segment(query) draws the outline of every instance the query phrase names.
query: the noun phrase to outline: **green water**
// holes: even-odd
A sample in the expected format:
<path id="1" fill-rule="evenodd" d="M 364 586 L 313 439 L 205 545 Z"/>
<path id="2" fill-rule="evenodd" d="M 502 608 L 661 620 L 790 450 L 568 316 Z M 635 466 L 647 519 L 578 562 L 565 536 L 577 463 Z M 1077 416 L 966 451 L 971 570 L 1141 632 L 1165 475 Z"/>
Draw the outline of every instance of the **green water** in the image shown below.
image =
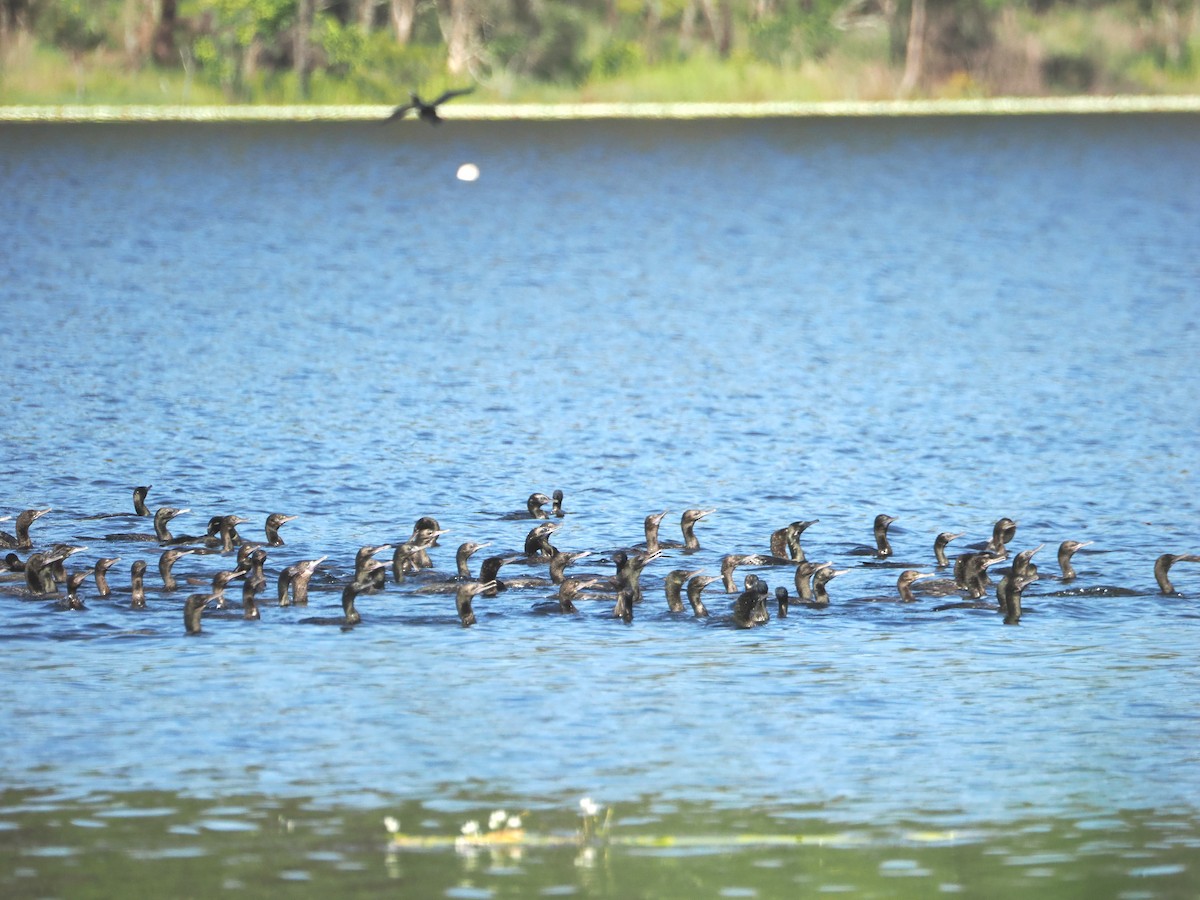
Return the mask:
<path id="1" fill-rule="evenodd" d="M 118 794 L 73 800 L 19 790 L 0 794 L 0 895 L 7 897 L 171 897 L 229 895 L 347 896 L 384 894 L 461 898 L 553 896 L 618 897 L 768 897 L 841 892 L 866 897 L 924 897 L 936 894 L 1146 898 L 1195 896 L 1200 887 L 1195 861 L 1200 842 L 1200 819 L 1167 810 L 1128 810 L 1094 819 L 1030 819 L 964 829 L 928 828 L 919 823 L 883 830 L 839 826 L 814 809 L 733 810 L 648 800 L 612 808 L 606 833 L 584 840 L 579 812 L 559 806 L 506 804 L 508 814 L 521 814 L 525 842 L 495 847 L 454 844 L 464 822 L 477 820 L 486 835 L 490 807 L 456 800 L 436 809 L 416 802 L 381 808 L 325 808 L 299 800 L 276 801 L 260 797 L 227 798 L 217 802 L 165 793 Z M 410 849 L 395 845 L 383 822 L 389 815 L 398 821 L 401 833 L 425 840 L 430 846 Z"/>

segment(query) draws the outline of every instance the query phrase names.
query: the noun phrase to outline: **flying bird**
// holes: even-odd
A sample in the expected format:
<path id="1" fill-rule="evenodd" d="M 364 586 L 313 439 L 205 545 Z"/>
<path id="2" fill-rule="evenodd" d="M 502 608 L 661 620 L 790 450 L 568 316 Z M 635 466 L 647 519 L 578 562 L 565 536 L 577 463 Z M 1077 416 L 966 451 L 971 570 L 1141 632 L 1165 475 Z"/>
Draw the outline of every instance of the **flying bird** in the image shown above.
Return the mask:
<path id="1" fill-rule="evenodd" d="M 429 102 L 424 102 L 416 92 L 410 92 L 411 102 L 396 107 L 386 122 L 402 118 L 411 110 L 415 110 L 419 119 L 429 122 L 435 125 L 441 121 L 437 108 L 442 104 L 456 97 L 474 92 L 474 86 L 462 89 L 454 90 L 447 90 L 435 99 Z"/>

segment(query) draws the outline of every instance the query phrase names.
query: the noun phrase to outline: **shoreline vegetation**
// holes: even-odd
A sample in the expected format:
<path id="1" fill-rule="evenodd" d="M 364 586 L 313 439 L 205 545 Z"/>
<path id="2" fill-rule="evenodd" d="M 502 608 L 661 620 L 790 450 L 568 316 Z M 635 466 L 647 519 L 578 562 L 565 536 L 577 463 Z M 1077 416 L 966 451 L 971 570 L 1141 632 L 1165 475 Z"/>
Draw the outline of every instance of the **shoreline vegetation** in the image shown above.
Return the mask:
<path id="1" fill-rule="evenodd" d="M 528 121 L 637 119 L 778 118 L 836 118 L 926 116 L 1083 115 L 1099 114 L 1200 113 L 1200 95 L 1176 95 L 1168 96 L 1075 96 L 1069 97 L 867 101 L 817 101 L 806 103 L 580 103 L 463 105 L 441 112 L 444 119 L 466 121 Z M 98 105 L 60 105 L 0 106 L 0 123 L 25 122 L 345 122 L 386 120 L 393 107 L 377 105 L 220 105 L 214 106 Z"/>
<path id="2" fill-rule="evenodd" d="M 370 119 L 407 100 L 410 89 L 430 98 L 449 88 L 474 90 L 442 108 L 447 119 L 750 115 L 859 115 L 1026 112 L 1195 111 L 1200 91 L 1200 0 L 321 0 L 0 0 L 0 120 L 159 119 Z"/>

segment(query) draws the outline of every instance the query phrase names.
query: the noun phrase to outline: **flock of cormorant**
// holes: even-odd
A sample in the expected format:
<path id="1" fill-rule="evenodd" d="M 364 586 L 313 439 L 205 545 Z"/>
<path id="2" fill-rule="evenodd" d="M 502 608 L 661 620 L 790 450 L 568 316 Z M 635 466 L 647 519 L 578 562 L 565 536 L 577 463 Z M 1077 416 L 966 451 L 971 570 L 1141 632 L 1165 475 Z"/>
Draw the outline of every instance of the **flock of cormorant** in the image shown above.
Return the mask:
<path id="1" fill-rule="evenodd" d="M 397 584 L 415 580 L 417 594 L 453 593 L 461 625 L 475 625 L 474 599 L 527 588 L 555 588 L 554 600 L 541 611 L 577 614 L 576 600 L 609 600 L 613 617 L 630 623 L 642 598 L 641 572 L 670 549 L 687 556 L 701 549 L 694 527 L 715 509 L 687 509 L 680 519 L 682 543 L 660 540 L 659 529 L 666 512 L 645 516 L 643 545 L 608 551 L 598 557 L 615 568 L 612 574 L 567 575 L 567 569 L 593 551 L 563 551 L 550 542 L 565 513 L 562 491 L 530 494 L 523 511 L 505 516 L 538 521 L 526 536 L 523 551 L 487 556 L 472 577 L 470 559 L 489 544 L 467 541 L 457 547 L 454 575 L 439 574 L 428 553 L 447 532 L 430 516 L 418 518 L 407 541 L 361 546 L 354 559 L 353 574 L 341 588 L 342 616 L 301 619 L 301 623 L 353 627 L 362 621 L 354 603 L 360 595 L 385 590 L 389 566 L 376 556 L 391 551 L 391 580 Z M 243 539 L 237 528 L 248 520 L 233 514 L 211 516 L 203 536 L 176 536 L 169 530 L 172 519 L 191 510 L 164 506 L 151 513 L 145 502 L 150 486 L 133 488 L 134 516 L 153 518 L 153 534 L 127 533 L 105 535 L 107 542 L 155 542 L 163 593 L 179 589 L 172 567 L 185 554 L 233 556 L 234 564 L 188 582 L 206 584 L 210 589 L 188 595 L 182 608 L 186 634 L 200 634 L 202 617 L 210 608 L 249 619 L 260 619 L 258 597 L 267 587 L 268 548 L 283 546 L 280 528 L 297 517 L 274 513 L 265 518 L 265 543 Z M 792 605 L 820 608 L 829 606 L 828 582 L 850 570 L 808 561 L 800 537 L 816 520 L 789 523 L 770 534 L 768 552 L 723 555 L 719 576 L 688 568 L 673 568 L 663 579 L 668 611 L 683 614 L 685 596 L 695 617 L 710 615 L 701 596 L 707 586 L 720 579 L 727 595 L 736 595 L 728 618 L 735 627 L 750 628 L 769 622 L 768 599 L 773 595 L 764 577 L 746 573 L 740 591 L 734 577 L 738 567 L 791 568 L 795 597 L 786 586 L 775 587 L 776 615 L 786 617 Z M 995 601 L 988 600 L 992 567 L 1008 560 L 1018 524 L 1006 516 L 995 522 L 990 540 L 949 559 L 946 546 L 965 534 L 942 532 L 933 540 L 933 565 L 953 577 L 905 568 L 898 577 L 896 595 L 869 599 L 912 604 L 918 593 L 962 599 L 932 607 L 933 612 L 963 607 L 996 610 L 1008 625 L 1021 621 L 1023 589 L 1040 577 L 1033 559 L 1044 545 L 1016 552 L 995 588 Z M 51 509 L 27 509 L 16 515 L 13 535 L 0 530 L 0 547 L 29 552 L 25 559 L 10 551 L 0 567 L 0 589 L 24 599 L 53 600 L 61 609 L 85 610 L 80 590 L 90 576 L 100 599 L 112 597 L 107 575 L 121 557 L 100 557 L 92 566 L 72 571 L 69 560 L 87 547 L 58 543 L 36 550 L 29 528 Z M 281 606 L 308 604 L 310 581 L 329 556 L 323 556 L 283 567 L 277 574 L 275 601 Z M 853 552 L 883 561 L 894 556 L 887 529 L 896 518 L 880 513 L 873 522 L 874 545 Z M 1155 559 L 1154 574 L 1162 594 L 1176 593 L 1168 574 L 1177 561 L 1200 562 L 1200 555 L 1164 553 Z M 136 559 L 130 567 L 129 607 L 146 608 L 146 559 Z M 1064 540 L 1058 548 L 1059 581 L 1075 580 L 1072 556 L 1091 541 Z M 499 576 L 502 566 L 546 567 L 547 575 Z M 242 581 L 241 611 L 236 613 L 224 594 L 230 582 Z"/>

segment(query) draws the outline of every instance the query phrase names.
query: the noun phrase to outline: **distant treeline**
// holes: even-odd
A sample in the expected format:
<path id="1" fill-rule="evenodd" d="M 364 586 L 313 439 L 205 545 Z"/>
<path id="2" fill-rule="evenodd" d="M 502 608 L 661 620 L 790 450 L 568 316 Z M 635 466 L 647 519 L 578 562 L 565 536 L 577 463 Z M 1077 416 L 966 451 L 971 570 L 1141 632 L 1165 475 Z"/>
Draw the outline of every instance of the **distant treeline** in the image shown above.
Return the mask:
<path id="1" fill-rule="evenodd" d="M 1172 74 L 1184 81 L 1198 74 L 1200 0 L 687 0 L 0 0 L 0 47 L 10 68 L 14 45 L 50 47 L 79 65 L 90 59 L 135 70 L 174 70 L 221 88 L 229 100 L 256 100 L 265 81 L 285 82 L 298 98 L 311 97 L 315 86 L 337 84 L 363 102 L 393 102 L 402 86 L 480 83 L 500 98 L 529 83 L 576 87 L 628 78 L 639 71 L 703 60 L 715 65 L 752 65 L 791 71 L 803 66 L 874 67 L 881 74 L 873 91 L 891 95 L 1084 93 L 1169 89 Z"/>

